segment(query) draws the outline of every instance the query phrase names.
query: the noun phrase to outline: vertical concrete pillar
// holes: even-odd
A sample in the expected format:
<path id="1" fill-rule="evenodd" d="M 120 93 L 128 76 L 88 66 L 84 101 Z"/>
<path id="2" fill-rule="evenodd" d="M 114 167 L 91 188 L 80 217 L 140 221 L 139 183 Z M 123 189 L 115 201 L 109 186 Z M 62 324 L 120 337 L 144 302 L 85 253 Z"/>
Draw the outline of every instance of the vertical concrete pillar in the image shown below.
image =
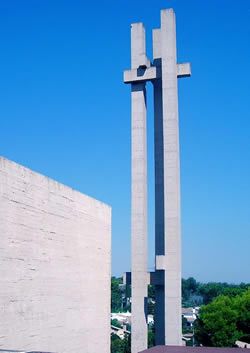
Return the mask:
<path id="1" fill-rule="evenodd" d="M 160 29 L 155 29 L 153 32 L 153 63 L 156 67 L 157 71 L 157 79 L 153 81 L 154 91 L 154 148 L 155 170 L 155 256 L 163 255 L 165 254 L 164 223 L 164 167 L 163 140 L 163 120 L 162 97 L 161 61 L 161 33 Z M 165 295 L 164 282 L 155 284 L 155 313 L 154 317 L 155 333 L 155 345 L 165 345 Z M 156 272 L 161 271 L 156 269 Z"/>
<path id="2" fill-rule="evenodd" d="M 175 15 L 173 9 L 161 10 L 161 33 L 162 37 L 161 44 L 162 74 L 163 124 L 164 176 L 164 191 L 165 247 L 165 257 L 164 261 L 165 271 L 165 344 L 170 345 L 181 345 L 182 341 L 181 328 L 181 266 L 180 211 L 180 184 L 179 139 L 178 106 L 177 81 L 176 44 L 176 32 Z"/>
<path id="3" fill-rule="evenodd" d="M 147 297 L 147 143 L 146 120 L 146 99 L 145 82 L 132 84 L 131 96 L 132 104 L 132 220 L 131 218 L 132 226 L 132 277 L 132 323 L 131 321 L 132 338 L 131 343 L 132 353 L 137 353 L 147 348 L 147 317 L 146 313 Z M 131 31 L 131 63 L 132 69 L 136 69 L 146 62 L 145 45 L 145 32 L 142 23 L 132 24 Z"/>

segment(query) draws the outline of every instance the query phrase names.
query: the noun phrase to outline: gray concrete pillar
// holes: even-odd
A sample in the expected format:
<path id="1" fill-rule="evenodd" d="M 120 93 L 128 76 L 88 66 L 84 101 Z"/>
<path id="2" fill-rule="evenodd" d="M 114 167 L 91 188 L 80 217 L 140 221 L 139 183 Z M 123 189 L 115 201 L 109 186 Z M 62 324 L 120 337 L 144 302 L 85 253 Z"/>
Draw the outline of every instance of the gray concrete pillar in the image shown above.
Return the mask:
<path id="1" fill-rule="evenodd" d="M 165 235 L 165 257 L 163 261 L 163 267 L 165 267 L 165 345 L 182 345 L 181 318 L 181 249 L 180 208 L 180 173 L 179 150 L 179 133 L 178 110 L 177 77 L 176 46 L 176 32 L 175 15 L 173 9 L 161 10 L 161 34 L 163 39 L 161 43 L 162 75 L 163 124 L 164 176 L 164 191 Z"/>
<path id="2" fill-rule="evenodd" d="M 147 348 L 147 317 L 146 313 L 147 299 L 147 142 L 146 119 L 146 99 L 145 82 L 132 84 L 131 98 L 132 102 L 132 220 L 132 276 L 132 320 L 131 324 L 132 338 L 131 343 L 132 353 L 137 353 Z M 132 50 L 131 63 L 132 68 L 137 68 L 146 62 L 145 47 L 145 34 L 143 25 L 140 23 L 131 25 L 131 42 Z"/>
<path id="3" fill-rule="evenodd" d="M 145 83 L 140 83 L 136 84 L 132 84 L 132 245 L 132 275 L 131 279 L 132 283 L 132 321 L 131 325 L 132 335 L 132 353 L 137 353 L 147 348 L 147 319 L 145 310 L 147 295 L 147 154 L 146 131 L 146 110 L 145 87 Z"/>

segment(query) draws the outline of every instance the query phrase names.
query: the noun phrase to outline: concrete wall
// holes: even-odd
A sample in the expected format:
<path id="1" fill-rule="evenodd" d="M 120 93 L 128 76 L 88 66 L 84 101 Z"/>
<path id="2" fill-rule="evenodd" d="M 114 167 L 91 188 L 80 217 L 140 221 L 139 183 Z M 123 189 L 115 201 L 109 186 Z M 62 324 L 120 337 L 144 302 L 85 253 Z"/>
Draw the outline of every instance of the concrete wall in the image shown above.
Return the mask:
<path id="1" fill-rule="evenodd" d="M 0 349 L 36 350 L 63 353 L 108 353 L 110 344 L 110 309 L 111 209 L 106 205 L 19 165 L 0 157 Z"/>

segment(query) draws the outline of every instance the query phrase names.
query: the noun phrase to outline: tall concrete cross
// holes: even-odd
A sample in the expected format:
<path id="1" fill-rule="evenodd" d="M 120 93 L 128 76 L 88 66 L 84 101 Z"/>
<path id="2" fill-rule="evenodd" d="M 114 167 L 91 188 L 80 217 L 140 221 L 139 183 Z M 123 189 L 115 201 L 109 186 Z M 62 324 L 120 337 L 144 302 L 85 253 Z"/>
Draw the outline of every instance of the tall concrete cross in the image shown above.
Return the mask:
<path id="1" fill-rule="evenodd" d="M 153 63 L 149 61 L 146 55 L 145 32 L 143 23 L 136 23 L 131 25 L 131 70 L 124 71 L 124 82 L 131 84 L 132 118 L 132 225 L 131 237 L 132 241 L 132 269 L 131 274 L 132 296 L 132 322 L 131 326 L 132 334 L 132 353 L 137 353 L 147 348 L 147 292 L 149 283 L 154 284 L 156 289 L 155 334 L 156 344 L 181 345 L 182 341 L 181 322 L 181 241 L 180 218 L 180 175 L 179 142 L 178 103 L 177 77 L 186 77 L 191 75 L 190 64 L 176 64 L 176 32 L 175 15 L 173 9 L 161 10 L 161 28 L 153 30 Z M 146 85 L 146 81 L 152 81 L 154 88 L 154 130 L 155 152 L 155 271 L 149 274 L 147 270 L 147 176 Z"/>

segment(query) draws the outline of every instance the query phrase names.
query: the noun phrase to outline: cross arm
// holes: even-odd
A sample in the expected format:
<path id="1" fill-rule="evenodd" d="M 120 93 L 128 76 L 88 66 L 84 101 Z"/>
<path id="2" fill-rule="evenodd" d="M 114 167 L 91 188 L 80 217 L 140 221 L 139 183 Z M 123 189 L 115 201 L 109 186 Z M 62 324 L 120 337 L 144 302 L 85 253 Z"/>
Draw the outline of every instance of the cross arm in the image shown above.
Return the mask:
<path id="1" fill-rule="evenodd" d="M 185 77 L 190 77 L 191 75 L 191 67 L 190 63 L 183 63 L 181 64 L 177 64 L 177 76 L 178 78 Z"/>
<path id="2" fill-rule="evenodd" d="M 124 83 L 131 83 L 147 81 L 152 81 L 158 78 L 160 78 L 159 73 L 156 67 L 152 66 L 148 67 L 140 66 L 141 67 L 130 69 L 132 70 L 125 70 L 124 73 L 123 77 L 124 79 Z M 190 63 L 183 63 L 181 64 L 177 64 L 177 77 L 179 78 L 186 77 L 190 77 L 191 75 L 191 67 Z"/>
<path id="3" fill-rule="evenodd" d="M 157 78 L 157 72 L 156 67 L 152 66 L 151 67 L 143 68 L 145 67 L 140 67 L 136 69 L 133 69 L 124 71 L 124 83 L 132 83 L 146 81 L 151 81 Z"/>

